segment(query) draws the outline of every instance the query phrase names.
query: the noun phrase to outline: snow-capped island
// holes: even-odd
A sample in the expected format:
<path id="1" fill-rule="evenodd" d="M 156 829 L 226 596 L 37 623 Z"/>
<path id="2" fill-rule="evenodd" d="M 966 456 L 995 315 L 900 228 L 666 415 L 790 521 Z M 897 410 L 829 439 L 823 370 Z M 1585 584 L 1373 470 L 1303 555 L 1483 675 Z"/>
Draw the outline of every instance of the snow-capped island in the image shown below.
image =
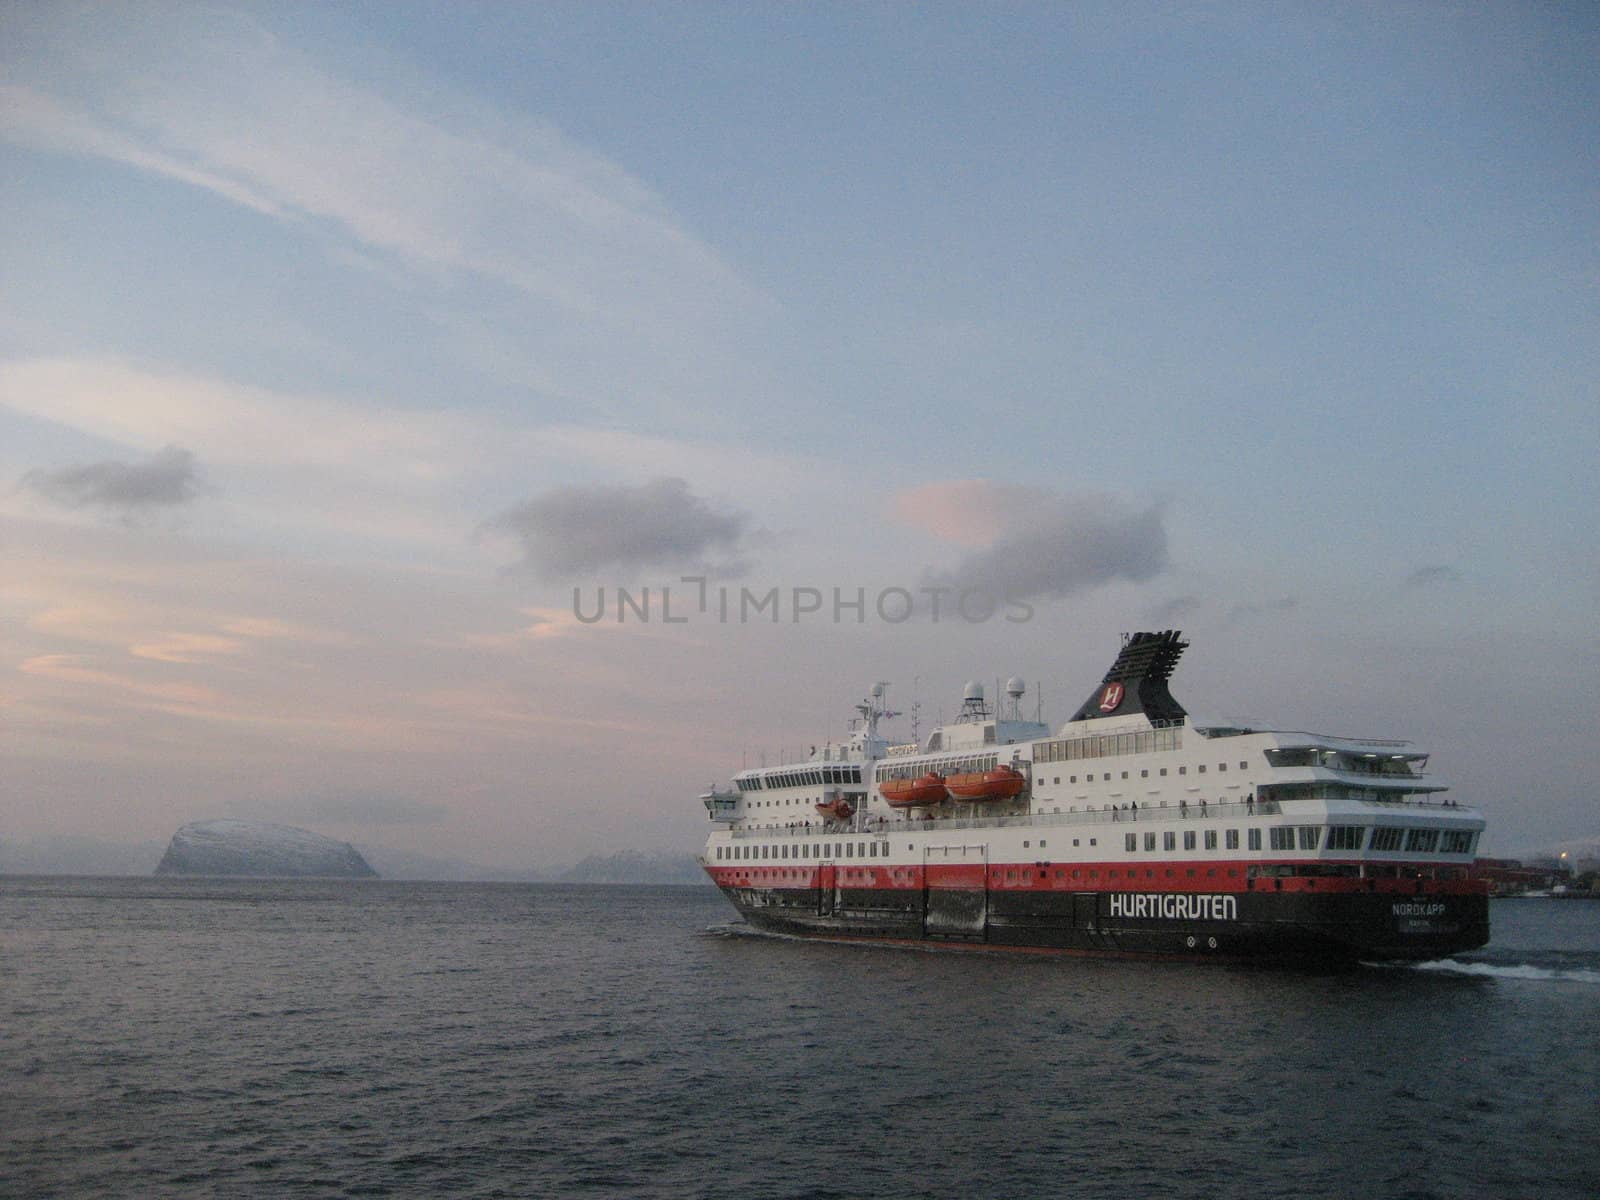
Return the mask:
<path id="1" fill-rule="evenodd" d="M 176 832 L 154 874 L 161 875 L 344 878 L 377 878 L 377 874 L 350 844 L 300 828 L 250 820 L 218 819 L 185 824 Z"/>

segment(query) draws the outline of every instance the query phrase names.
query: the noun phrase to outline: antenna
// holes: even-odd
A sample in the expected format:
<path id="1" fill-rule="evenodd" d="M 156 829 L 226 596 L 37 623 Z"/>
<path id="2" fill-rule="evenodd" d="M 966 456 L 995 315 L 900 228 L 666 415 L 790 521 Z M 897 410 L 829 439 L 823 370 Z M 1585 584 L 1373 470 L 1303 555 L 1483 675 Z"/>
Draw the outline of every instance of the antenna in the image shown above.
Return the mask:
<path id="1" fill-rule="evenodd" d="M 913 701 L 910 708 L 912 741 L 920 747 L 921 743 L 919 731 L 920 721 L 920 701 L 918 697 L 918 690 L 920 682 L 920 674 L 913 678 Z"/>

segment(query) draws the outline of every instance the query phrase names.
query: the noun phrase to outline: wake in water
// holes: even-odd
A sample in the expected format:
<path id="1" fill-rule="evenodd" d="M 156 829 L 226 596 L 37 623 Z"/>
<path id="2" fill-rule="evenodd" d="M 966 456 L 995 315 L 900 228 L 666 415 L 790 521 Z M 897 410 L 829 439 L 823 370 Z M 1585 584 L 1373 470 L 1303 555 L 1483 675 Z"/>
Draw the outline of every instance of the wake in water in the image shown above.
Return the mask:
<path id="1" fill-rule="evenodd" d="M 1424 962 L 1400 964 L 1373 964 L 1399 969 L 1506 980 L 1574 983 L 1600 986 L 1600 969 L 1566 966 L 1542 966 L 1530 963 L 1501 963 L 1444 959 Z"/>

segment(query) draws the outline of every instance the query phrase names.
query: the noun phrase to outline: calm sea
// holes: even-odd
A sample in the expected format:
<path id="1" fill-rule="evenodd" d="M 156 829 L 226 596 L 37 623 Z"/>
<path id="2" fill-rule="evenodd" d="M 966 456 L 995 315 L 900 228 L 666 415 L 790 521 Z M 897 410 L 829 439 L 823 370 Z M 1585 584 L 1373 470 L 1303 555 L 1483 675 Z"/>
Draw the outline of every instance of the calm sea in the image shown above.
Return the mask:
<path id="1" fill-rule="evenodd" d="M 1600 1193 L 1600 902 L 1497 901 L 1492 945 L 1454 962 L 1330 973 L 951 953 L 803 943 L 746 934 L 713 889 L 126 879 L 0 879 L 0 1194 L 7 1196 L 335 1196 L 874 1197 L 1593 1197 Z"/>

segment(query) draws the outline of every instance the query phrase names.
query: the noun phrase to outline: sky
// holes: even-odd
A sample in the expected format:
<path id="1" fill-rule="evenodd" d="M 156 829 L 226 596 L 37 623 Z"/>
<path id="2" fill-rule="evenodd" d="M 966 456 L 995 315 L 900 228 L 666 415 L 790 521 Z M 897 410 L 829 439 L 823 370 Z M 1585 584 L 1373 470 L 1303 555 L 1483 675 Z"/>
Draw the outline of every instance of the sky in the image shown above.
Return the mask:
<path id="1" fill-rule="evenodd" d="M 319 5 L 10 4 L 0 16 L 0 842 L 68 836 L 162 842 L 182 822 L 223 816 L 282 821 L 372 845 L 518 871 L 621 850 L 694 850 L 706 832 L 698 794 L 741 768 L 842 738 L 854 703 L 884 679 L 904 737 L 954 713 L 964 682 L 1020 675 L 1052 724 L 1070 717 L 1133 628 L 1183 628 L 1192 643 L 1172 688 L 1193 715 L 1420 742 L 1457 798 L 1487 812 L 1491 853 L 1600 834 L 1589 756 L 1600 698 L 1597 245 L 1600 181 L 1600 14 L 1590 5 L 451 4 L 389 1 Z"/>

